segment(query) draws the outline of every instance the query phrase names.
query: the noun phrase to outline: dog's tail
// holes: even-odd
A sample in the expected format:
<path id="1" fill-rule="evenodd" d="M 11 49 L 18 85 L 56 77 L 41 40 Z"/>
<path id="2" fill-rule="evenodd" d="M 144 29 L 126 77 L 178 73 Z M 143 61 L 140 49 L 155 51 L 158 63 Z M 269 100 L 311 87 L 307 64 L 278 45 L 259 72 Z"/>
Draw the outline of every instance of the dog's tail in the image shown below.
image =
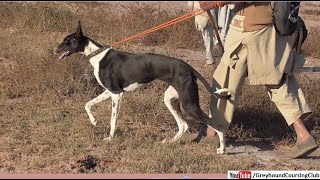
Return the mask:
<path id="1" fill-rule="evenodd" d="M 213 90 L 208 83 L 203 77 L 200 73 L 193 69 L 193 73 L 197 79 L 198 79 L 203 83 L 205 87 L 210 93 L 212 95 L 216 96 L 217 98 L 224 99 L 229 99 L 231 98 L 231 94 L 229 91 L 229 90 L 225 88 L 221 89 L 217 89 L 216 91 Z M 225 92 L 229 92 L 230 94 L 226 95 L 221 95 L 221 93 L 227 93 Z"/>

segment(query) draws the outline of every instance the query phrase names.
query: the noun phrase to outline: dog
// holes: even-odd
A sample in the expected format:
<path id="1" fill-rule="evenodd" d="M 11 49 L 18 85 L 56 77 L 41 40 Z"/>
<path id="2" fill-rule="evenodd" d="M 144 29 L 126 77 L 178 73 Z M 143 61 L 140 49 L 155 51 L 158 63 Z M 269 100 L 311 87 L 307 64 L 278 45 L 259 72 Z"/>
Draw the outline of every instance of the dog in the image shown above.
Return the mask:
<path id="1" fill-rule="evenodd" d="M 108 46 L 103 46 L 92 39 L 83 35 L 80 20 L 76 32 L 66 36 L 61 44 L 54 48 L 53 53 L 57 55 L 61 54 L 58 59 L 63 59 L 71 54 L 78 53 L 82 54 L 88 58 L 94 69 L 94 75 L 99 84 L 103 87 L 105 91 L 85 104 L 85 109 L 93 126 L 97 123 L 91 112 L 91 107 L 96 104 L 111 97 L 112 103 L 111 125 L 109 137 L 103 139 L 110 141 L 114 136 L 116 127 L 118 124 L 118 118 L 120 107 L 120 103 L 124 92 L 133 91 L 144 85 L 156 80 L 161 80 L 167 83 L 168 87 L 164 94 L 164 102 L 176 121 L 178 126 L 178 133 L 168 142 L 173 142 L 179 139 L 188 130 L 188 125 L 182 117 L 180 108 L 180 104 L 187 113 L 201 123 L 201 128 L 210 126 L 216 130 L 220 140 L 220 146 L 217 150 L 217 154 L 223 154 L 225 151 L 225 139 L 220 125 L 201 110 L 199 103 L 199 98 L 197 80 L 198 79 L 202 82 L 207 90 L 213 95 L 219 98 L 228 99 L 231 97 L 227 89 L 221 89 L 214 91 L 202 76 L 193 68 L 188 64 L 181 60 L 167 56 L 150 53 L 140 54 L 135 54 L 126 52 L 118 51 Z"/>

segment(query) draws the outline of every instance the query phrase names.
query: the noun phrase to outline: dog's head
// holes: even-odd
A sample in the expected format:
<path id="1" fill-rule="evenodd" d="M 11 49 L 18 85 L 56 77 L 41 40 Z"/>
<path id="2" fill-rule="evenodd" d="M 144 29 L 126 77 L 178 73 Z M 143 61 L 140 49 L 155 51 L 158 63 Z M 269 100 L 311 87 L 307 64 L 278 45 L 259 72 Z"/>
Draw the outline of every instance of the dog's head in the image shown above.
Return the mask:
<path id="1" fill-rule="evenodd" d="M 60 54 L 59 59 L 63 59 L 66 57 L 71 55 L 71 54 L 84 51 L 85 47 L 88 43 L 88 38 L 83 35 L 80 21 L 79 20 L 78 25 L 76 32 L 73 33 L 66 36 L 61 44 L 54 48 L 54 54 L 56 55 Z"/>

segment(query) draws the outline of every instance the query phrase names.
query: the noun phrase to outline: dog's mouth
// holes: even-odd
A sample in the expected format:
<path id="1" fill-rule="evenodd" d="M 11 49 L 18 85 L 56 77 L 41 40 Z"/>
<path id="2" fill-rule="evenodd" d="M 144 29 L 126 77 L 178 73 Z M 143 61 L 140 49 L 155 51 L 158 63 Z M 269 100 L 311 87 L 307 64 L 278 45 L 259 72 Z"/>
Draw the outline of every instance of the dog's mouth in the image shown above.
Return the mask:
<path id="1" fill-rule="evenodd" d="M 70 51 L 67 51 L 65 52 L 60 56 L 59 57 L 60 60 L 63 60 L 65 57 L 70 55 L 71 54 Z"/>

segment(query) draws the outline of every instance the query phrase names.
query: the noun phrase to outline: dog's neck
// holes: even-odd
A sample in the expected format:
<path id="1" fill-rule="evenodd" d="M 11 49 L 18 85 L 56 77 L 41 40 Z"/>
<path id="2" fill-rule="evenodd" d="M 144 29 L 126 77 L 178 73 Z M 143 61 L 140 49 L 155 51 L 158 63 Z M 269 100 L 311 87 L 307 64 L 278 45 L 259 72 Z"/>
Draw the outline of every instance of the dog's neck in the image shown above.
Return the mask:
<path id="1" fill-rule="evenodd" d="M 84 49 L 83 53 L 86 57 L 87 56 L 91 54 L 99 49 L 103 47 L 103 46 L 93 40 L 88 38 L 87 40 L 88 42 Z"/>
<path id="2" fill-rule="evenodd" d="M 106 49 L 110 47 L 108 46 L 104 46 L 89 38 L 88 39 L 88 43 L 84 50 L 82 54 L 83 54 L 87 57 L 90 58 L 96 55 Z"/>

